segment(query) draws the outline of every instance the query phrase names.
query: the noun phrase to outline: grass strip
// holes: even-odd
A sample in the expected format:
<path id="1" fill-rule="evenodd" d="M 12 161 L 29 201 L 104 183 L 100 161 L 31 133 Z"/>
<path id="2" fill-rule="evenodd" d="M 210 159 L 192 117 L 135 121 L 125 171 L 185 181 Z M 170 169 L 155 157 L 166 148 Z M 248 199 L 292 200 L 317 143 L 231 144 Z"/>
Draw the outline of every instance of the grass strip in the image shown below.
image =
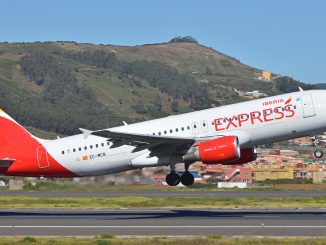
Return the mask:
<path id="1" fill-rule="evenodd" d="M 79 245 L 87 245 L 91 244 L 98 245 L 153 245 L 151 244 L 160 245 L 184 245 L 182 244 L 191 245 L 197 245 L 201 244 L 214 245 L 220 244 L 227 245 L 265 245 L 284 244 L 289 245 L 322 244 L 326 244 L 325 238 L 305 238 L 307 237 L 299 238 L 288 237 L 282 238 L 271 238 L 241 237 L 229 237 L 216 235 L 209 237 L 201 237 L 179 238 L 168 238 L 164 237 L 148 238 L 117 238 L 110 236 L 108 238 L 104 236 L 92 238 L 85 238 L 65 237 L 61 238 L 39 237 L 25 237 L 21 238 L 17 237 L 1 237 L 0 244 L 10 245 L 23 244 L 46 245 L 55 245 L 59 244 L 72 245 L 78 244 Z"/>
<path id="2" fill-rule="evenodd" d="M 149 197 L 131 196 L 108 198 L 86 197 L 46 197 L 12 196 L 4 196 L 0 197 L 0 208 L 81 208 L 162 208 L 326 208 L 326 196 L 319 197 L 291 198 L 272 198 L 250 197 L 229 198 L 221 197 L 182 197 L 181 193 L 179 197 Z"/>
<path id="3" fill-rule="evenodd" d="M 266 186 L 259 186 L 248 188 L 243 189 L 235 188 L 228 189 L 222 188 L 217 188 L 216 185 L 211 185 L 195 184 L 189 187 L 173 187 L 161 185 L 154 185 L 138 184 L 132 185 L 122 184 L 110 186 L 106 184 L 92 183 L 79 183 L 68 181 L 59 180 L 61 182 L 47 181 L 39 181 L 33 186 L 30 182 L 24 186 L 24 191 L 46 191 L 51 192 L 55 191 L 78 192 L 117 192 L 126 191 L 124 192 L 133 191 L 149 191 L 147 192 L 155 191 L 159 192 L 170 191 L 182 192 L 183 191 L 226 191 L 224 190 L 230 191 L 234 190 L 239 191 L 289 191 L 293 190 L 302 191 L 317 190 L 321 191 L 326 190 L 326 183 L 322 184 L 277 184 Z"/>

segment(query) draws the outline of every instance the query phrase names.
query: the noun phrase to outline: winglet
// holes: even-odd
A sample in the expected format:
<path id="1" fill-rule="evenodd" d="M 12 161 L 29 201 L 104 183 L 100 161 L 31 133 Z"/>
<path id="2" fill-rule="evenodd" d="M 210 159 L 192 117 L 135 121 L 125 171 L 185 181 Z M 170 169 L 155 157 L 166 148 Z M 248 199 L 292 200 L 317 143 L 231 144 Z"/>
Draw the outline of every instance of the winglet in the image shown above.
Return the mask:
<path id="1" fill-rule="evenodd" d="M 299 91 L 301 92 L 305 91 L 300 87 L 299 86 Z"/>
<path id="2" fill-rule="evenodd" d="M 84 139 L 86 139 L 90 136 L 88 135 L 91 135 L 93 131 L 81 128 L 78 129 L 83 132 L 84 136 Z"/>

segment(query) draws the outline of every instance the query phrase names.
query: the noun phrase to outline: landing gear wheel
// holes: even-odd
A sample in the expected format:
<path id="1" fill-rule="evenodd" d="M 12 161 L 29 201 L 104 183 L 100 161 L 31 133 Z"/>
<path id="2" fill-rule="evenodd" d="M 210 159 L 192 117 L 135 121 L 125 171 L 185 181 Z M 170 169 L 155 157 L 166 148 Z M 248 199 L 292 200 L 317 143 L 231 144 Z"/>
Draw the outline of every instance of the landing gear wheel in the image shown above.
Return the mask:
<path id="1" fill-rule="evenodd" d="M 189 186 L 193 184 L 194 182 L 194 176 L 189 172 L 184 172 L 184 173 L 181 177 L 181 183 L 185 186 Z"/>
<path id="2" fill-rule="evenodd" d="M 322 158 L 324 153 L 323 152 L 322 150 L 318 149 L 317 148 L 314 152 L 314 156 L 317 158 Z"/>
<path id="3" fill-rule="evenodd" d="M 166 183 L 170 186 L 177 186 L 179 184 L 181 180 L 180 176 L 176 173 L 174 172 L 170 172 L 172 173 L 167 174 L 166 179 Z"/>

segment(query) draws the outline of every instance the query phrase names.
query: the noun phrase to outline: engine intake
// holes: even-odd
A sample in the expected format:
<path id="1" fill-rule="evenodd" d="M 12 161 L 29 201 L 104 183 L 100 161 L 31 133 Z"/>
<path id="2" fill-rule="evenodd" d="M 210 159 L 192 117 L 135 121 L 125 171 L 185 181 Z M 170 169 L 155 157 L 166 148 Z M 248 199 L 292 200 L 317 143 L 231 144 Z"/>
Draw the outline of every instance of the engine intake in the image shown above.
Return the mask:
<path id="1" fill-rule="evenodd" d="M 199 143 L 199 144 L 191 148 L 190 151 L 183 156 L 183 160 L 186 162 L 202 161 L 205 164 L 217 164 L 227 162 L 232 162 L 240 158 L 240 148 L 238 138 L 235 136 L 226 136 L 208 141 Z"/>

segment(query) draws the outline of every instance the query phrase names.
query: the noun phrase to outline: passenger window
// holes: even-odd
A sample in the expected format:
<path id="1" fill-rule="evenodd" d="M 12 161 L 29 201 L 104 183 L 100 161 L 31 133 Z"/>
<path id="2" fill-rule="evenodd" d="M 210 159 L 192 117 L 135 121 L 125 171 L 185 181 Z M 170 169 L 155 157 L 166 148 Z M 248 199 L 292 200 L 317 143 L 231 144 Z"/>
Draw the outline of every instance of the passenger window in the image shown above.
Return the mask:
<path id="1" fill-rule="evenodd" d="M 76 149 L 74 147 L 73 152 L 76 152 Z"/>
<path id="2" fill-rule="evenodd" d="M 94 146 L 90 145 L 90 149 L 93 149 L 93 147 Z"/>
<path id="3" fill-rule="evenodd" d="M 178 128 L 176 128 L 175 131 L 178 132 Z"/>
<path id="4" fill-rule="evenodd" d="M 78 151 L 81 151 L 81 147 L 77 148 L 80 150 Z"/>
<path id="5" fill-rule="evenodd" d="M 173 133 L 173 131 L 174 130 L 170 129 L 170 133 Z"/>
<path id="6" fill-rule="evenodd" d="M 184 127 L 182 127 L 181 130 L 184 131 Z"/>
<path id="7" fill-rule="evenodd" d="M 87 150 L 87 146 L 86 147 L 85 145 L 84 150 Z"/>
<path id="8" fill-rule="evenodd" d="M 167 131 L 164 131 L 164 134 L 167 134 Z"/>
<path id="9" fill-rule="evenodd" d="M 101 143 L 101 146 L 104 147 L 104 143 Z"/>
<path id="10" fill-rule="evenodd" d="M 187 129 L 190 130 L 190 126 L 187 126 Z"/>
<path id="11" fill-rule="evenodd" d="M 62 154 L 64 154 L 64 151 L 62 151 Z"/>
<path id="12" fill-rule="evenodd" d="M 158 135 L 161 135 L 161 132 L 159 132 Z"/>
<path id="13" fill-rule="evenodd" d="M 95 148 L 98 148 L 98 144 L 94 145 L 97 147 Z"/>

